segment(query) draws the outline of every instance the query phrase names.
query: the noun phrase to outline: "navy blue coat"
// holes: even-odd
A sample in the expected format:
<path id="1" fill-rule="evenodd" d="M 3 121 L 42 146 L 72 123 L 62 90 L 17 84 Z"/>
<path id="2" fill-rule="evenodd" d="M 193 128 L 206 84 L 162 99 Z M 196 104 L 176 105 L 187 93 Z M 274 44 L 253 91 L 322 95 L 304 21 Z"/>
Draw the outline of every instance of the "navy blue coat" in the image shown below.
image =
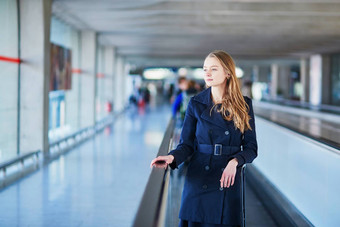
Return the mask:
<path id="1" fill-rule="evenodd" d="M 174 169 L 191 156 L 188 168 L 183 191 L 179 218 L 190 221 L 215 224 L 236 225 L 241 225 L 241 168 L 243 164 L 252 162 L 257 156 L 257 143 L 255 129 L 255 122 L 251 98 L 243 96 L 250 108 L 248 113 L 251 117 L 250 124 L 253 130 L 246 130 L 243 135 L 239 129 L 235 129 L 233 121 L 224 120 L 221 114 L 215 111 L 210 112 L 213 103 L 211 97 L 211 88 L 208 88 L 190 99 L 183 124 L 180 141 L 176 149 L 169 152 L 175 158 L 170 167 Z M 238 162 L 234 185 L 227 188 L 220 188 L 220 179 L 224 169 L 229 161 L 235 157 Z M 215 144 L 218 144 L 217 150 Z"/>

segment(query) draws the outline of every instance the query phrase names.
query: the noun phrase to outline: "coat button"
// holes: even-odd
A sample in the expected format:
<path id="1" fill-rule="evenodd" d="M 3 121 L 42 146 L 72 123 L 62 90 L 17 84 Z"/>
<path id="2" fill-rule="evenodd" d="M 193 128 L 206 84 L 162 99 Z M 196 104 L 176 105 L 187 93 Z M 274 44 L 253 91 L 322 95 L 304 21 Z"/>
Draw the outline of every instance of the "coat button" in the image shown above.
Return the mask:
<path id="1" fill-rule="evenodd" d="M 207 171 L 211 168 L 207 165 L 205 167 L 206 172 Z"/>
<path id="2" fill-rule="evenodd" d="M 222 191 L 223 191 L 223 187 L 220 187 L 219 190 Z"/>
<path id="3" fill-rule="evenodd" d="M 225 135 L 229 135 L 229 131 L 227 131 L 229 130 L 225 131 Z"/>
<path id="4" fill-rule="evenodd" d="M 203 189 L 207 189 L 208 187 L 205 183 L 202 187 Z"/>

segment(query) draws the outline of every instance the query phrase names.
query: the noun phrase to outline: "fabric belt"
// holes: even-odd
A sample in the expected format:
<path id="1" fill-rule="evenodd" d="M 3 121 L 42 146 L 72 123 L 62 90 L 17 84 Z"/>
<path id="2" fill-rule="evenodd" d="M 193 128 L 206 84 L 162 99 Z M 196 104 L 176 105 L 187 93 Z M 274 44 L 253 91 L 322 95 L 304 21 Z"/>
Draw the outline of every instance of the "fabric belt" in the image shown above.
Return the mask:
<path id="1" fill-rule="evenodd" d="M 220 155 L 224 154 L 225 155 L 230 155 L 235 153 L 242 150 L 240 146 L 230 146 L 219 144 L 213 144 L 215 145 L 207 144 L 197 144 L 197 151 L 207 154 Z"/>

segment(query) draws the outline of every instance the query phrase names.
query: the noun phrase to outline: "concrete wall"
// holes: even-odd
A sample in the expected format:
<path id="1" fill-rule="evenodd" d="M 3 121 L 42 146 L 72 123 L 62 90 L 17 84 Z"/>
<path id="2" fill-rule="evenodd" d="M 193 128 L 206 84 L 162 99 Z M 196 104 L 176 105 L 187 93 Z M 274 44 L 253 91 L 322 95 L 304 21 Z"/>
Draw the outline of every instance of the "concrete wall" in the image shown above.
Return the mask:
<path id="1" fill-rule="evenodd" d="M 95 124 L 95 90 L 96 86 L 95 82 L 96 78 L 96 51 L 97 45 L 95 32 L 89 31 L 81 31 L 81 67 L 82 71 L 81 76 L 81 86 L 80 90 L 81 98 L 80 115 L 79 113 L 80 121 L 80 128 L 92 126 Z"/>

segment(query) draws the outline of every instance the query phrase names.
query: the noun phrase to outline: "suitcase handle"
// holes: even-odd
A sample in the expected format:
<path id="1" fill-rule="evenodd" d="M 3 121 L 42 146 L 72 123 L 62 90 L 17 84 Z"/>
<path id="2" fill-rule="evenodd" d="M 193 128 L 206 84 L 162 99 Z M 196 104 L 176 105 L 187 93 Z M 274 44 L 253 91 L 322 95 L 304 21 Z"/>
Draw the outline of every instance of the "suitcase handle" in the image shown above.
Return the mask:
<path id="1" fill-rule="evenodd" d="M 245 176 L 246 164 L 243 164 L 241 170 L 241 181 L 242 181 L 241 183 L 242 187 L 241 185 L 241 189 L 242 197 L 241 195 L 242 209 L 241 207 L 242 211 L 242 227 L 245 227 L 246 225 L 245 207 Z"/>

